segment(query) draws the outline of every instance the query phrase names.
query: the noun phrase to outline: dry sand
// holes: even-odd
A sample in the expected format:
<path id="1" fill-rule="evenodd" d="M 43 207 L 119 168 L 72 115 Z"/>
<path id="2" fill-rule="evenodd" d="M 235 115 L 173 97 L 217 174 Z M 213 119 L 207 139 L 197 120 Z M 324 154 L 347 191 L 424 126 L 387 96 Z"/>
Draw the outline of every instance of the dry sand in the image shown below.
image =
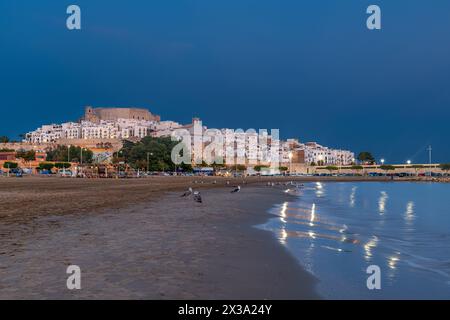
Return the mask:
<path id="1" fill-rule="evenodd" d="M 91 180 L 46 178 L 4 179 L 0 181 L 0 299 L 71 299 L 303 299 L 318 298 L 314 291 L 315 279 L 301 268 L 271 233 L 252 227 L 265 222 L 270 217 L 265 211 L 274 204 L 285 201 L 289 196 L 283 193 L 281 188 L 269 188 L 261 186 L 265 179 L 250 178 L 239 194 L 230 194 L 231 187 L 225 185 L 226 179 L 157 177 L 138 180 Z M 69 291 L 66 287 L 66 267 L 71 264 L 80 265 L 82 272 L 82 290 Z M 180 197 L 180 191 L 189 185 L 201 190 L 205 202 L 201 204 Z M 231 179 L 231 185 L 241 181 Z M 205 183 L 193 184 L 194 179 Z"/>

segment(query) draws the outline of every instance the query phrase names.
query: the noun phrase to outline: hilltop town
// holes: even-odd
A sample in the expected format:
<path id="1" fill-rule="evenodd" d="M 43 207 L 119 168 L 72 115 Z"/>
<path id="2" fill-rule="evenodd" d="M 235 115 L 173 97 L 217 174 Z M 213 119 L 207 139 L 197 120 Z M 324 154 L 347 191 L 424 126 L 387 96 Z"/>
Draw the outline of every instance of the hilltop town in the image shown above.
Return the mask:
<path id="1" fill-rule="evenodd" d="M 116 153 L 121 150 L 124 141 L 136 142 L 146 137 L 169 137 L 177 130 L 184 129 L 194 135 L 194 127 L 200 127 L 202 133 L 209 129 L 199 118 L 193 118 L 191 124 L 182 124 L 174 121 L 164 120 L 160 117 L 143 108 L 127 108 L 121 107 L 95 108 L 87 105 L 83 116 L 77 121 L 44 125 L 25 134 L 22 142 L 2 144 L 3 153 L 0 157 L 0 161 L 14 161 L 13 152 L 34 150 L 36 154 L 36 161 L 45 161 L 47 152 L 57 146 L 78 147 L 82 150 L 90 150 L 93 154 L 93 163 L 110 163 Z M 279 155 L 280 166 L 287 168 L 291 172 L 304 172 L 306 166 L 315 165 L 334 165 L 341 166 L 350 165 L 355 162 L 355 155 L 351 151 L 329 148 L 314 142 L 301 142 L 297 139 L 280 140 L 269 133 L 264 133 L 266 138 L 270 141 L 277 140 L 275 153 Z M 250 144 L 245 146 L 244 163 L 247 167 L 270 165 L 270 159 L 265 161 L 250 161 L 253 155 L 260 152 L 258 144 L 253 148 Z M 236 149 L 234 129 L 223 128 L 218 130 L 228 139 L 223 149 Z M 251 132 L 246 134 L 256 139 L 261 138 L 261 133 Z M 11 151 L 8 155 L 5 151 Z"/>

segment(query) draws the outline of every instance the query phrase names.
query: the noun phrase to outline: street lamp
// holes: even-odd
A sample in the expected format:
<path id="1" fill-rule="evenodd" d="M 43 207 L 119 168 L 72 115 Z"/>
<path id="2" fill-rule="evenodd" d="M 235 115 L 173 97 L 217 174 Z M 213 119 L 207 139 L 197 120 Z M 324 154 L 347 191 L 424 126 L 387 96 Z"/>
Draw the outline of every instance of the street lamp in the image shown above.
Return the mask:
<path id="1" fill-rule="evenodd" d="M 411 160 L 407 160 L 407 164 L 410 165 L 411 164 Z"/>
<path id="2" fill-rule="evenodd" d="M 381 159 L 380 161 L 383 166 L 385 162 L 385 159 Z"/>
<path id="3" fill-rule="evenodd" d="M 80 154 L 81 152 L 80 157 L 80 169 L 82 173 L 83 167 L 82 168 L 83 163 L 83 150 L 88 150 L 82 147 L 80 149 Z"/>
<path id="4" fill-rule="evenodd" d="M 67 149 L 67 154 L 68 158 L 67 159 L 67 163 L 71 162 L 70 161 L 70 145 L 67 146 L 68 151 Z M 64 163 L 63 166 L 63 175 L 66 176 L 65 165 Z"/>
<path id="5" fill-rule="evenodd" d="M 147 175 L 149 171 L 149 161 L 150 161 L 149 157 L 154 155 L 152 154 L 154 153 L 148 152 L 147 153 Z"/>

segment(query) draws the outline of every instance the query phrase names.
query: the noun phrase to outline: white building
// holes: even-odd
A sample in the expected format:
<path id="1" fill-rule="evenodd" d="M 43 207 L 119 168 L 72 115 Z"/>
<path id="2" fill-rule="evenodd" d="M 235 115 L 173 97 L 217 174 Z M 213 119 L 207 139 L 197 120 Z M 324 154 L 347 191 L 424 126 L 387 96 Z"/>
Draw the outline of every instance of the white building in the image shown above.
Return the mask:
<path id="1" fill-rule="evenodd" d="M 321 145 L 315 142 L 309 142 L 304 144 L 300 144 L 295 150 L 304 150 L 304 159 L 306 164 L 327 165 L 349 165 L 355 162 L 355 156 L 353 152 L 345 150 L 336 149 L 332 149 Z"/>
<path id="2" fill-rule="evenodd" d="M 354 162 L 354 153 L 350 151 L 330 148 L 320 145 L 315 142 L 301 143 L 295 139 L 290 139 L 283 141 L 263 130 L 259 132 L 228 129 L 216 130 L 222 134 L 223 146 L 219 152 L 214 149 L 214 156 L 224 156 L 224 160 L 237 159 L 238 163 L 252 166 L 257 164 L 268 165 L 272 163 L 279 163 L 285 165 L 290 163 L 295 151 L 295 161 L 299 163 L 322 165 L 348 165 Z M 191 124 L 185 125 L 172 121 L 155 121 L 151 120 L 118 118 L 117 120 L 102 120 L 98 122 L 82 121 L 80 123 L 70 122 L 59 124 L 44 125 L 26 135 L 26 141 L 34 144 L 45 143 L 56 143 L 60 138 L 71 139 L 118 139 L 143 138 L 147 136 L 160 137 L 170 136 L 175 129 L 186 129 L 192 137 L 192 158 L 195 159 L 204 157 L 203 149 L 212 141 L 210 137 L 203 137 L 207 127 L 202 125 L 202 121 L 198 118 L 194 118 Z M 198 148 L 199 144 L 203 148 Z"/>
<path id="3" fill-rule="evenodd" d="M 26 135 L 26 141 L 32 143 L 53 143 L 62 138 L 71 139 L 124 139 L 134 137 L 142 138 L 150 135 L 158 129 L 157 124 L 155 121 L 129 119 L 118 119 L 117 121 L 109 120 L 102 120 L 98 123 L 94 123 L 89 121 L 81 121 L 80 123 L 70 122 L 60 124 L 44 125 L 34 131 L 30 132 Z M 170 128 L 175 125 L 171 124 L 170 126 L 163 126 Z"/>
<path id="4" fill-rule="evenodd" d="M 161 121 L 154 124 L 151 135 L 155 137 L 159 137 L 170 136 L 174 130 L 183 127 L 181 124 L 173 121 Z"/>

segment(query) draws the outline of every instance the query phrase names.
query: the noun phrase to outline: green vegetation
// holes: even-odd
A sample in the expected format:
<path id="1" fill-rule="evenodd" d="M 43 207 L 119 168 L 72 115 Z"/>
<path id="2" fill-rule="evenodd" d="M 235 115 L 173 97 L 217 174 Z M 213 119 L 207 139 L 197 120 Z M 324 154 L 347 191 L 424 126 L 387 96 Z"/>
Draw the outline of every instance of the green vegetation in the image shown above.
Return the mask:
<path id="1" fill-rule="evenodd" d="M 55 166 L 54 163 L 48 162 L 43 162 L 41 163 L 40 163 L 37 169 L 40 170 L 46 170 L 50 171 Z"/>
<path id="2" fill-rule="evenodd" d="M 58 162 L 54 164 L 54 167 L 58 169 L 66 169 L 71 167 L 71 163 L 65 162 Z"/>
<path id="3" fill-rule="evenodd" d="M 93 153 L 90 149 L 85 149 L 81 152 L 81 147 L 76 146 L 72 146 L 69 148 L 66 146 L 62 146 L 60 145 L 55 148 L 47 152 L 46 161 L 63 162 L 81 162 L 81 155 L 82 153 L 82 163 L 91 163 L 93 158 Z"/>
<path id="4" fill-rule="evenodd" d="M 235 166 L 235 169 L 238 171 L 243 171 L 247 170 L 247 167 L 244 165 L 239 165 Z"/>
<path id="5" fill-rule="evenodd" d="M 444 163 L 439 165 L 440 169 L 446 172 L 447 174 L 450 169 L 450 163 Z"/>
<path id="6" fill-rule="evenodd" d="M 132 168 L 146 170 L 148 166 L 149 171 L 173 171 L 177 168 L 187 171 L 192 171 L 192 168 L 190 164 L 184 164 L 175 166 L 171 159 L 171 152 L 174 146 L 179 143 L 176 141 L 172 141 L 170 137 L 164 137 L 158 138 L 150 137 L 146 137 L 136 143 L 125 141 L 122 149 L 117 153 L 117 157 L 112 161 L 119 162 L 123 161 L 130 165 Z"/>
<path id="7" fill-rule="evenodd" d="M 257 165 L 253 168 L 256 172 L 260 172 L 262 169 L 267 168 L 268 168 L 268 166 L 262 165 Z"/>
<path id="8" fill-rule="evenodd" d="M 280 170 L 278 171 L 284 172 L 288 171 L 288 167 L 284 166 L 280 166 L 278 169 Z"/>
<path id="9" fill-rule="evenodd" d="M 0 143 L 8 143 L 10 141 L 9 137 L 5 136 L 0 136 Z"/>
<path id="10" fill-rule="evenodd" d="M 391 171 L 395 170 L 395 166 L 391 165 L 382 165 L 381 164 L 380 169 L 386 171 Z"/>
<path id="11" fill-rule="evenodd" d="M 365 164 L 373 164 L 375 163 L 375 159 L 371 153 L 367 151 L 362 151 L 364 152 L 360 152 L 357 158 L 359 161 Z"/>
<path id="12" fill-rule="evenodd" d="M 359 165 L 352 165 L 350 168 L 350 169 L 355 170 L 363 170 L 364 168 L 363 166 Z"/>
<path id="13" fill-rule="evenodd" d="M 27 151 L 23 150 L 18 150 L 16 153 L 16 158 L 18 158 L 22 159 L 27 162 L 36 160 L 35 159 L 35 156 L 36 154 L 34 150 Z"/>
<path id="14" fill-rule="evenodd" d="M 2 148 L 1 150 L 0 148 L 0 152 L 15 152 L 15 150 L 14 149 Z"/>
<path id="15" fill-rule="evenodd" d="M 14 162 L 10 162 L 8 161 L 3 164 L 3 168 L 8 169 L 14 169 L 18 168 L 18 163 Z"/>
<path id="16" fill-rule="evenodd" d="M 326 166 L 325 169 L 327 170 L 331 173 L 332 171 L 336 171 L 340 169 L 336 166 Z"/>

